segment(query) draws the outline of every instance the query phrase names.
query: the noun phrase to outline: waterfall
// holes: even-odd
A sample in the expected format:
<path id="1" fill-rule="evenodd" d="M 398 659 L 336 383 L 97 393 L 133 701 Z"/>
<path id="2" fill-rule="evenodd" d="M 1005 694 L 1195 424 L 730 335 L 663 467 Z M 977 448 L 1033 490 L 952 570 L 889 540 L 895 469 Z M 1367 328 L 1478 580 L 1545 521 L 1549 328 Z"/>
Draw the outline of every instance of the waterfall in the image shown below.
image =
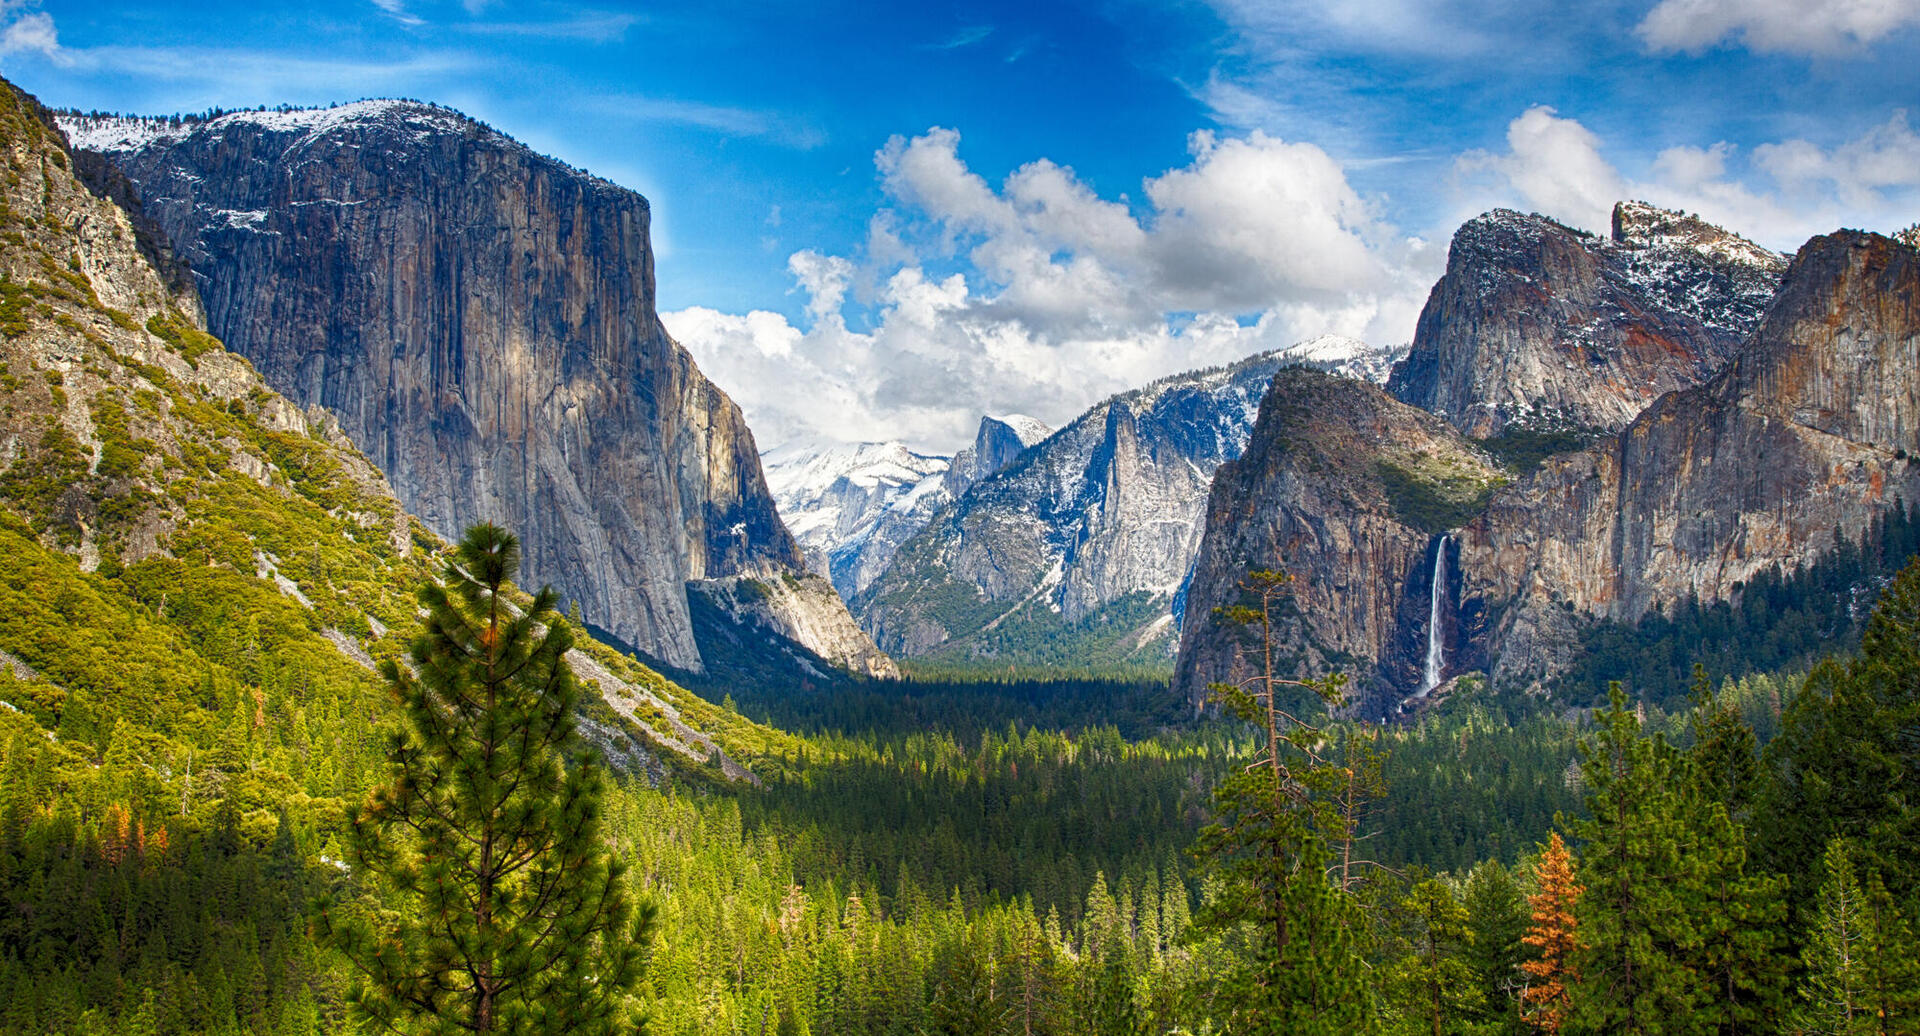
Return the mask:
<path id="1" fill-rule="evenodd" d="M 1422 680 L 1415 697 L 1426 697 L 1441 681 L 1445 664 L 1445 651 L 1441 615 L 1444 594 L 1446 554 L 1450 537 L 1443 535 L 1438 543 L 1432 579 L 1428 633 L 1428 643 Z"/>

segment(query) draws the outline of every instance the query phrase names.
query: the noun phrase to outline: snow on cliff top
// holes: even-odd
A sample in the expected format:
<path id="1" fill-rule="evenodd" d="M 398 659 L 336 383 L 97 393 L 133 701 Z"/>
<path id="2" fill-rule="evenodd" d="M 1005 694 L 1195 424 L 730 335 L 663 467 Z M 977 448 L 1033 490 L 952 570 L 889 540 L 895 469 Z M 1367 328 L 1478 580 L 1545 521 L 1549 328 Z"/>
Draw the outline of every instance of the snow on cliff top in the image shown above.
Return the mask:
<path id="1" fill-rule="evenodd" d="M 991 419 L 1009 427 L 1023 445 L 1030 446 L 1045 439 L 1053 432 L 1049 426 L 1035 418 L 1023 414 L 1013 413 L 1004 415 L 988 415 Z"/>
<path id="2" fill-rule="evenodd" d="M 418 102 L 392 99 L 361 100 L 326 108 L 229 112 L 211 120 L 146 117 L 59 115 L 56 120 L 75 148 L 96 151 L 132 151 L 157 141 L 177 140 L 194 133 L 241 125 L 252 125 L 273 133 L 303 133 L 310 138 L 338 128 L 364 122 L 404 120 L 408 124 L 435 131 L 462 131 L 476 123 L 452 110 Z"/>
<path id="3" fill-rule="evenodd" d="M 884 484 L 907 487 L 946 470 L 948 458 L 914 453 L 897 441 L 843 446 L 784 445 L 762 453 L 762 467 L 770 491 L 783 511 L 789 506 L 820 499 L 842 478 L 865 489 Z"/>

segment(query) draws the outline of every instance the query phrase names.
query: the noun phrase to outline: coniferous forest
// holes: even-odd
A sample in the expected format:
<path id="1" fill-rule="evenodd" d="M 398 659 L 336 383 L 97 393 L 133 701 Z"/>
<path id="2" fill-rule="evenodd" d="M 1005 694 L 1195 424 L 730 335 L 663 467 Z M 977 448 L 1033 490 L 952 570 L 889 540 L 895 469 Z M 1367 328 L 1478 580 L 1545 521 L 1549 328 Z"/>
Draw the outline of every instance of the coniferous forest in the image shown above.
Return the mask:
<path id="1" fill-rule="evenodd" d="M 375 102 L 151 119 L 55 111 L 0 80 L 0 1036 L 289 1036 L 476 1033 L 689 1036 L 1920 1035 L 1920 474 L 1906 445 L 1920 396 L 1838 368 L 1920 364 L 1920 235 L 1828 234 L 1789 257 L 1676 211 L 1620 204 L 1611 238 L 1499 208 L 1461 228 L 1414 345 L 1395 352 L 1330 335 L 1264 354 L 1260 393 L 1235 388 L 1231 363 L 1145 383 L 1056 428 L 1021 414 L 981 419 L 975 444 L 936 458 L 884 443 L 888 475 L 840 473 L 812 504 L 872 521 L 834 548 L 887 546 L 907 574 L 865 572 L 789 531 L 832 525 L 776 499 L 746 417 L 661 322 L 645 200 L 436 104 Z M 1064 202 L 1107 205 L 1061 165 L 1034 162 L 997 189 L 958 165 L 950 129 L 880 151 L 883 178 L 956 168 L 990 200 L 945 250 Z M 1511 360 L 1433 344 L 1457 315 L 1479 349 L 1506 307 L 1566 324 L 1511 365 L 1574 385 L 1549 405 L 1449 401 L 1445 362 L 1477 371 Z M 371 399 L 306 401 L 413 347 L 396 313 L 456 299 L 451 343 Z M 317 313 L 333 333 L 319 359 L 229 348 L 208 329 L 237 310 L 265 338 Z M 1268 324 L 1164 296 L 1163 329 L 1232 336 Z M 882 290 L 810 250 L 790 266 L 832 299 Z M 384 282 L 295 234 L 345 226 L 392 276 Z M 1117 202 L 1084 221 L 1129 242 L 1164 231 Z M 0 60 L 38 27 L 46 13 L 0 2 Z M 223 175 L 271 196 L 256 209 L 189 196 Z M 1280 139 L 1190 137 L 1195 164 Z M 677 119 L 747 125 L 753 112 L 660 102 Z M 938 314 L 967 301 L 958 273 L 921 309 Z M 1642 397 L 1639 351 L 1657 355 L 1663 395 Z M 364 353 L 357 305 L 392 325 Z M 873 249 L 907 249 L 888 218 L 871 222 Z M 1033 263 L 1074 251 L 1033 230 Z M 898 270 L 886 292 L 932 288 Z M 1554 295 L 1562 267 L 1593 276 Z"/>
<path id="2" fill-rule="evenodd" d="M 598 793 L 597 825 L 624 895 L 647 912 L 628 1008 L 654 1033 L 841 1032 L 1905 1032 L 1920 1024 L 1911 789 L 1920 653 L 1920 567 L 1910 567 L 1883 594 L 1854 657 L 1822 660 L 1803 677 L 1716 681 L 1702 668 L 1684 705 L 1669 712 L 1632 704 L 1618 689 L 1605 707 L 1558 717 L 1469 692 L 1410 725 L 1380 729 L 1329 719 L 1318 696 L 1274 688 L 1292 727 L 1210 717 L 1127 737 L 1112 724 L 943 731 L 924 700 L 897 726 L 870 704 L 861 727 L 768 737 L 755 787 L 727 783 L 703 766 L 678 769 L 659 787 L 616 775 Z M 376 868 L 354 834 L 360 799 L 385 783 L 380 734 L 396 724 L 369 689 L 337 689 L 269 650 L 270 691 L 211 687 L 203 747 L 184 747 L 171 774 L 142 761 L 142 725 L 105 701 L 52 737 L 9 709 L 0 851 L 5 893 L 0 1022 L 10 1032 L 361 1032 L 365 979 L 334 940 L 315 938 L 316 902 L 384 926 L 422 925 L 432 909 Z M 251 650 L 227 619 L 206 629 L 238 657 Z M 359 746 L 347 765 L 314 745 Z"/>

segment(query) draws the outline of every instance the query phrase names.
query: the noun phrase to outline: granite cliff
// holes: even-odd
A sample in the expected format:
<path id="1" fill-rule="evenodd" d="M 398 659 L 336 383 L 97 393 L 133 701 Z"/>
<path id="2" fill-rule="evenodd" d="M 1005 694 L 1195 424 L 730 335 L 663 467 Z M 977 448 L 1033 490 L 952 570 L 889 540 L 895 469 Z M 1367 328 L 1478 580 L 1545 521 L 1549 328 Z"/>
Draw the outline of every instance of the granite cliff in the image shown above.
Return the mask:
<path id="1" fill-rule="evenodd" d="M 1832 546 L 1836 536 L 1856 539 L 1870 520 L 1897 500 L 1920 500 L 1920 473 L 1909 459 L 1920 451 L 1920 253 L 1884 236 L 1846 231 L 1815 238 L 1800 249 L 1761 325 L 1733 363 L 1707 384 L 1661 398 L 1620 433 L 1586 451 L 1549 460 L 1536 474 L 1493 498 L 1486 514 L 1460 530 L 1461 607 L 1490 615 L 1484 655 L 1496 680 L 1528 684 L 1564 666 L 1572 625 L 1586 617 L 1632 620 L 1691 596 L 1704 601 L 1726 599 L 1762 568 L 1792 567 Z"/>
<path id="2" fill-rule="evenodd" d="M 885 571 L 901 544 L 925 527 L 935 514 L 977 481 L 1000 470 L 1026 448 L 1044 439 L 1052 430 L 1024 415 L 983 416 L 973 444 L 948 457 L 915 453 L 898 442 L 856 444 L 843 447 L 785 446 L 762 454 L 763 467 L 781 516 L 798 541 L 812 570 L 829 578 L 844 599 L 853 600 Z"/>
<path id="3" fill-rule="evenodd" d="M 1234 581 L 1250 567 L 1286 567 L 1299 577 L 1295 610 L 1282 626 L 1286 657 L 1305 671 L 1341 667 L 1357 677 L 1354 705 L 1366 714 L 1384 712 L 1425 688 L 1424 649 L 1437 638 L 1445 675 L 1483 669 L 1499 684 L 1534 688 L 1574 662 L 1584 628 L 1603 618 L 1630 621 L 1688 599 L 1725 600 L 1762 569 L 1801 565 L 1843 537 L 1854 538 L 1896 500 L 1920 500 L 1920 474 L 1907 459 L 1920 451 L 1920 257 L 1912 247 L 1878 235 L 1847 231 L 1813 239 L 1799 250 L 1753 331 L 1716 375 L 1699 385 L 1666 394 L 1591 447 L 1550 457 L 1530 472 L 1499 468 L 1454 426 L 1396 400 L 1304 374 L 1276 378 L 1244 457 L 1218 474 L 1189 599 L 1177 679 L 1186 693 L 1200 698 L 1208 681 L 1232 677 L 1244 646 L 1210 618 L 1212 607 L 1232 601 Z M 1570 382 L 1565 398 L 1604 399 L 1611 375 L 1588 370 L 1601 389 L 1589 392 Z M 1559 300 L 1538 296 L 1512 304 L 1558 312 Z M 1539 313 L 1509 312 L 1507 327 L 1539 321 Z"/>
<path id="4" fill-rule="evenodd" d="M 1539 216 L 1499 209 L 1463 224 L 1453 238 L 1446 272 L 1429 294 L 1408 357 L 1394 369 L 1388 389 L 1396 398 L 1442 416 L 1471 437 L 1492 437 L 1511 425 L 1528 430 L 1618 431 L 1661 394 L 1702 383 L 1727 364 L 1756 327 L 1787 263 L 1785 258 L 1693 217 L 1631 201 L 1615 206 L 1611 239 L 1601 239 Z"/>
<path id="5" fill-rule="evenodd" d="M 1346 339 L 1324 339 L 1252 357 L 1227 367 L 1178 375 L 1098 404 L 994 474 L 971 486 L 898 550 L 891 566 L 854 604 L 878 643 L 896 653 L 971 665 L 1166 666 L 1177 640 L 1176 612 L 1202 530 L 1209 484 L 1217 467 L 1241 453 L 1269 381 L 1281 367 L 1303 363 L 1358 373 L 1384 370 L 1389 352 Z"/>
<path id="6" fill-rule="evenodd" d="M 689 615 L 688 586 L 705 581 L 804 574 L 800 551 L 778 517 L 741 412 L 666 333 L 656 316 L 648 202 L 637 194 L 558 163 L 448 109 L 408 102 L 368 101 L 328 109 L 245 112 L 204 120 L 65 117 L 75 144 L 103 156 L 142 199 L 142 211 L 192 269 L 210 328 L 287 396 L 326 408 L 391 481 L 403 504 L 443 536 L 484 518 L 521 531 L 528 579 L 552 583 L 595 624 L 669 665 L 699 671 L 703 663 Z M 766 617 L 776 631 L 857 672 L 892 672 L 830 590 L 794 598 L 806 613 Z"/>
<path id="7" fill-rule="evenodd" d="M 44 725 L 47 740 L 81 751 L 94 767 L 109 731 L 124 765 L 152 774 L 153 788 L 178 781 L 177 762 L 192 753 L 200 762 L 180 784 L 197 808 L 227 788 L 258 819 L 265 788 L 300 789 L 298 808 L 344 809 L 329 783 L 304 785 L 287 774 L 291 752 L 263 745 L 293 743 L 308 731 L 305 711 L 349 706 L 361 725 L 384 716 L 389 696 L 374 659 L 402 659 L 419 628 L 416 589 L 437 572 L 443 542 L 405 511 L 379 470 L 352 443 L 328 411 L 277 394 L 253 367 L 206 332 L 195 289 L 127 203 L 127 185 L 90 170 L 36 100 L 0 80 L 0 387 L 0 658 L 8 679 L 3 711 Z M 584 636 L 568 658 L 599 695 L 582 704 L 581 730 L 613 764 L 658 779 L 670 759 L 691 770 L 716 759 L 725 777 L 754 779 L 734 758 L 746 723 Z M 229 715 L 251 715 L 252 749 L 235 753 Z M 338 745 L 299 756 L 337 762 Z"/>
<path id="8" fill-rule="evenodd" d="M 1279 371 L 1266 394 L 1244 455 L 1217 470 L 1207 503 L 1204 538 L 1198 548 L 1181 630 L 1176 684 L 1192 698 L 1203 700 L 1209 682 L 1239 680 L 1249 675 L 1258 645 L 1214 617 L 1214 608 L 1238 602 L 1237 583 L 1253 568 L 1280 568 L 1295 576 L 1290 605 L 1276 627 L 1283 661 L 1290 672 L 1315 673 L 1341 667 L 1356 678 L 1349 700 L 1360 713 L 1377 717 L 1418 688 L 1439 535 L 1483 508 L 1490 495 L 1508 480 L 1508 474 L 1443 419 L 1393 399 L 1376 386 L 1309 370 Z M 1450 611 L 1444 636 L 1459 640 L 1458 622 Z"/>

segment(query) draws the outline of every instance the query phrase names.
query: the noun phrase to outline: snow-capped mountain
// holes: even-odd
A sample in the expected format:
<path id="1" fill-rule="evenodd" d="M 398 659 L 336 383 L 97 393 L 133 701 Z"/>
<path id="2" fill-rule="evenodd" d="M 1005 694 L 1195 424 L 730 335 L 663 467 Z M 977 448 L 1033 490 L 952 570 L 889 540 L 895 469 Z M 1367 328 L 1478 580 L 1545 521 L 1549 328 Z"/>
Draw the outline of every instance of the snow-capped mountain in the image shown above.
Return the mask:
<path id="1" fill-rule="evenodd" d="M 848 600 L 872 583 L 886 569 L 899 545 L 923 528 L 933 515 L 975 483 L 1001 469 L 1025 448 L 1045 438 L 1051 430 L 1035 418 L 1015 414 L 983 417 L 973 444 L 950 457 L 917 453 L 896 442 L 827 446 L 787 445 L 762 453 L 762 467 L 782 518 L 799 543 L 811 569 L 828 577 Z"/>
<path id="2" fill-rule="evenodd" d="M 1355 379 L 1385 385 L 1394 364 L 1406 354 L 1405 346 L 1396 348 L 1377 346 L 1358 339 L 1332 334 L 1326 334 L 1287 347 L 1274 354 L 1284 363 L 1297 363 Z"/>
<path id="3" fill-rule="evenodd" d="M 786 445 L 764 452 L 761 464 L 782 519 L 800 544 L 809 567 L 832 580 L 848 598 L 865 583 L 860 579 L 865 554 L 870 548 L 890 559 L 896 541 L 886 533 L 916 513 L 932 514 L 929 498 L 937 495 L 944 502 L 942 488 L 951 460 L 946 457 L 915 453 L 896 441 L 835 446 Z"/>
<path id="4" fill-rule="evenodd" d="M 1213 471 L 1242 452 L 1269 384 L 1280 368 L 1307 366 L 1369 381 L 1380 381 L 1405 349 L 1383 349 L 1350 338 L 1324 336 L 1225 366 L 1175 375 L 1101 402 L 961 495 L 899 549 L 884 574 L 851 599 L 868 631 L 899 653 L 1003 664 L 1162 665 L 1170 660 L 1177 600 L 1200 537 Z"/>

